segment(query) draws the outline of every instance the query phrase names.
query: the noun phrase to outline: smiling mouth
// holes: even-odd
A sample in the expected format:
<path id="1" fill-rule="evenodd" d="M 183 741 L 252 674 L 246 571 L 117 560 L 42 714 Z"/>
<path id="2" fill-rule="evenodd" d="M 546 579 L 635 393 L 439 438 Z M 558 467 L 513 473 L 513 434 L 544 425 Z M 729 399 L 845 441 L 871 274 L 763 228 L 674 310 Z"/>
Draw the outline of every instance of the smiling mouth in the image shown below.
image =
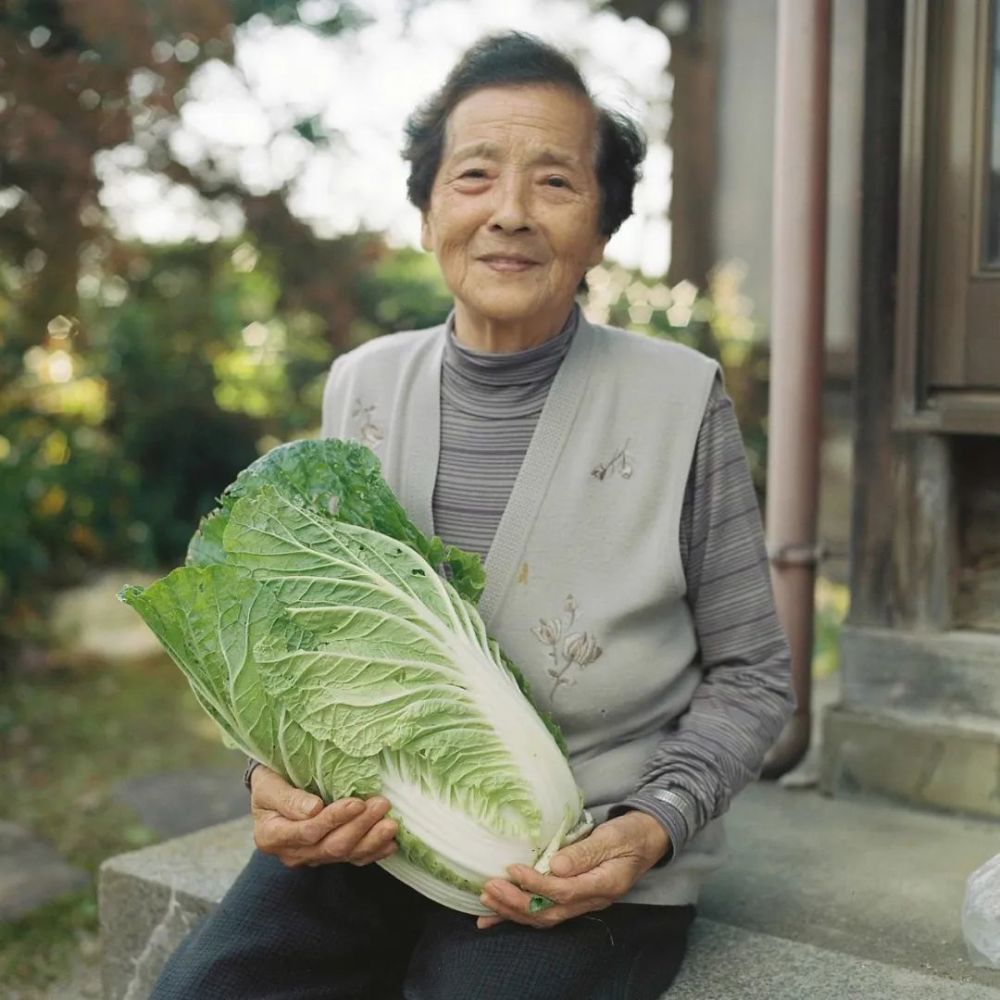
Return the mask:
<path id="1" fill-rule="evenodd" d="M 522 272 L 538 265 L 536 262 L 521 258 L 490 257 L 488 258 L 480 258 L 480 262 L 494 270 L 500 272 Z"/>

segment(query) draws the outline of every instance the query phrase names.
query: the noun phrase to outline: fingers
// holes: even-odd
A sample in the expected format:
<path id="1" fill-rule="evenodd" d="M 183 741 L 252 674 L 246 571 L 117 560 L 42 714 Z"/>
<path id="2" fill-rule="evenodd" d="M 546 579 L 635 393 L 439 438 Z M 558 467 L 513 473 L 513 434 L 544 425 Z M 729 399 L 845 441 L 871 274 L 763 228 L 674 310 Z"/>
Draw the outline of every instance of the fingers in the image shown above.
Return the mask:
<path id="1" fill-rule="evenodd" d="M 365 812 L 364 803 L 356 799 L 343 799 L 332 803 L 312 818 L 303 820 L 290 819 L 274 811 L 255 809 L 255 841 L 259 849 L 267 853 L 278 853 L 283 850 L 314 847 L 334 830 L 341 827 Z"/>
<path id="2" fill-rule="evenodd" d="M 383 819 L 373 825 L 352 850 L 348 859 L 352 864 L 359 865 L 368 864 L 388 856 L 398 848 L 394 838 L 398 830 L 397 824 L 392 819 Z"/>
<path id="3" fill-rule="evenodd" d="M 523 865 L 512 865 L 508 870 L 510 882 L 529 893 L 546 897 L 558 903 L 569 903 L 581 898 L 614 897 L 627 890 L 631 883 L 627 881 L 627 872 L 617 870 L 622 866 L 610 863 L 572 877 L 563 877 L 552 875 L 543 875 L 536 870 Z"/>
<path id="4" fill-rule="evenodd" d="M 302 820 L 317 815 L 323 807 L 323 801 L 314 794 L 297 789 L 272 770 L 263 765 L 255 768 L 251 778 L 251 807 L 267 810 L 271 810 L 289 819 Z"/>
<path id="5" fill-rule="evenodd" d="M 597 868 L 604 862 L 621 857 L 631 852 L 631 845 L 617 819 L 600 824 L 587 836 L 559 850 L 550 860 L 550 871 L 561 879 L 580 875 Z"/>
<path id="6" fill-rule="evenodd" d="M 523 865 L 512 865 L 509 870 L 512 882 L 505 879 L 490 879 L 485 885 L 480 900 L 502 918 L 539 928 L 551 927 L 571 917 L 605 908 L 626 891 L 633 882 L 627 870 L 616 871 L 617 865 L 611 863 L 575 877 L 567 878 L 545 875 Z M 543 896 L 554 904 L 546 909 L 531 909 L 532 897 Z"/>
<path id="7" fill-rule="evenodd" d="M 549 925 L 540 918 L 550 915 L 551 909 L 533 914 L 529 910 L 531 896 L 505 880 L 493 879 L 485 884 L 480 901 L 502 918 L 537 927 Z"/>
<path id="8" fill-rule="evenodd" d="M 328 862 L 347 861 L 360 865 L 367 864 L 386 856 L 385 851 L 392 843 L 398 828 L 394 820 L 385 818 L 391 804 L 381 796 L 367 800 L 364 811 L 354 819 L 328 834 L 316 847 L 316 854 Z"/>
<path id="9" fill-rule="evenodd" d="M 504 919 L 540 929 L 550 928 L 575 916 L 602 908 L 608 904 L 592 900 L 581 900 L 565 905 L 556 905 L 535 913 L 530 912 L 529 907 L 531 896 L 522 892 L 509 883 L 502 880 L 490 880 L 484 888 L 480 901 L 496 913 L 496 917 L 482 917 L 476 922 L 479 929 L 485 929 Z"/>
<path id="10" fill-rule="evenodd" d="M 390 828 L 386 828 L 379 836 L 379 843 L 368 853 L 354 853 L 349 860 L 354 865 L 361 866 L 377 862 L 393 855 L 398 849 L 398 845 L 395 840 L 395 825 Z"/>
<path id="11" fill-rule="evenodd" d="M 535 870 L 522 865 L 516 865 L 508 867 L 509 883 L 520 888 L 529 899 L 532 894 L 543 896 L 557 903 L 570 903 L 588 887 L 582 887 L 577 878 L 563 878 L 542 874 Z"/>
<path id="12" fill-rule="evenodd" d="M 398 848 L 393 839 L 398 828 L 393 820 L 385 818 L 391 806 L 384 797 L 375 797 L 362 803 L 357 800 L 340 800 L 328 806 L 315 818 L 303 821 L 291 821 L 273 814 L 259 819 L 255 827 L 255 839 L 261 851 L 274 854 L 289 867 L 344 862 L 349 861 L 358 865 L 369 864 L 389 856 Z"/>

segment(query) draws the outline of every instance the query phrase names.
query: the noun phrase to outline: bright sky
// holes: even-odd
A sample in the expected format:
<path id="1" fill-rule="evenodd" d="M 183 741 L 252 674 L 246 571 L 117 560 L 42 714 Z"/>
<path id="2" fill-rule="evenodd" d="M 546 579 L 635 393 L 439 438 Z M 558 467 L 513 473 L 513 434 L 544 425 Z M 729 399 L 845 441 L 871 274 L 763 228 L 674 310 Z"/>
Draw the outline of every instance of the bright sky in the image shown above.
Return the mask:
<path id="1" fill-rule="evenodd" d="M 291 209 L 324 236 L 364 229 L 384 231 L 393 244 L 418 246 L 419 216 L 405 198 L 405 166 L 399 156 L 404 120 L 413 107 L 437 88 L 463 51 L 484 33 L 506 27 L 529 31 L 556 44 L 576 59 L 598 99 L 638 116 L 651 138 L 644 179 L 636 190 L 636 213 L 610 242 L 607 256 L 658 277 L 667 269 L 669 250 L 670 151 L 662 141 L 669 118 L 668 40 L 661 32 L 634 18 L 624 22 L 612 12 L 593 12 L 587 0 L 504 0 L 429 0 L 406 18 L 404 0 L 366 0 L 363 7 L 375 18 L 371 25 L 345 36 L 325 39 L 300 26 L 275 28 L 262 18 L 250 22 L 238 35 L 236 69 L 216 61 L 202 66 L 192 78 L 180 128 L 169 137 L 176 158 L 194 167 L 210 152 L 220 167 L 259 194 L 288 183 Z M 243 220 L 237 207 L 203 205 L 191 189 L 174 186 L 145 167 L 145 153 L 134 145 L 101 155 L 97 167 L 105 183 L 101 199 L 124 234 L 152 241 L 171 241 L 188 237 L 210 240 L 239 232 Z M 295 121 L 315 117 L 330 140 L 315 147 L 290 130 Z M 337 8 L 334 0 L 305 0 L 299 6 L 304 20 L 319 20 Z M 132 89 L 140 97 L 148 81 L 137 76 Z"/>

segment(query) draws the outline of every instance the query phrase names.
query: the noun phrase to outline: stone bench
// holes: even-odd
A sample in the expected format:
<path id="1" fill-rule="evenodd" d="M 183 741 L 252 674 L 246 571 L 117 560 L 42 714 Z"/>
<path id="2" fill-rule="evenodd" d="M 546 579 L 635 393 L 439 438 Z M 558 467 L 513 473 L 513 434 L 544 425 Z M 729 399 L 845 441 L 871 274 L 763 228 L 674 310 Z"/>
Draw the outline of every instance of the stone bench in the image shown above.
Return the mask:
<path id="1" fill-rule="evenodd" d="M 917 813 L 876 804 L 826 800 L 813 793 L 762 786 L 747 790 L 734 805 L 729 822 L 732 861 L 706 888 L 684 968 L 668 1000 L 780 1000 L 919 997 L 923 1000 L 1000 1000 L 1000 974 L 970 967 L 962 947 L 958 918 L 966 874 L 998 850 L 997 825 Z M 197 920 L 216 905 L 252 851 L 250 820 L 238 820 L 107 860 L 101 868 L 99 890 L 106 1000 L 144 1000 L 169 954 Z"/>

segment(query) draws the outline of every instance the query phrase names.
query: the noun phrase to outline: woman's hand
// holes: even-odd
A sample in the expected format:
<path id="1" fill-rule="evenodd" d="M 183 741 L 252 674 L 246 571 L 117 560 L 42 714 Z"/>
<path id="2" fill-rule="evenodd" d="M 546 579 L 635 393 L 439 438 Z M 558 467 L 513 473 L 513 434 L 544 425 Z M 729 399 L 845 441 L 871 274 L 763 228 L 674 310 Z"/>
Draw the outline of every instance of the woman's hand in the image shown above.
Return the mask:
<path id="1" fill-rule="evenodd" d="M 479 917 L 476 925 L 482 930 L 508 920 L 540 928 L 549 928 L 572 917 L 608 907 L 624 895 L 647 870 L 666 853 L 670 842 L 669 836 L 660 823 L 644 813 L 632 811 L 598 825 L 589 836 L 558 851 L 552 858 L 550 867 L 553 874 L 543 875 L 524 865 L 513 865 L 508 870 L 511 880 L 493 879 L 486 883 L 481 901 L 499 915 Z M 532 895 L 544 896 L 556 905 L 533 913 L 528 909 Z"/>
<path id="2" fill-rule="evenodd" d="M 369 864 L 389 856 L 398 848 L 394 840 L 397 829 L 396 822 L 384 818 L 391 805 L 385 798 L 377 796 L 367 800 L 349 798 L 337 800 L 325 807 L 318 796 L 295 788 L 274 771 L 264 766 L 257 766 L 251 776 L 251 811 L 254 821 L 254 843 L 263 853 L 275 855 L 287 867 L 314 866 L 327 863 L 348 862 L 358 866 Z"/>

